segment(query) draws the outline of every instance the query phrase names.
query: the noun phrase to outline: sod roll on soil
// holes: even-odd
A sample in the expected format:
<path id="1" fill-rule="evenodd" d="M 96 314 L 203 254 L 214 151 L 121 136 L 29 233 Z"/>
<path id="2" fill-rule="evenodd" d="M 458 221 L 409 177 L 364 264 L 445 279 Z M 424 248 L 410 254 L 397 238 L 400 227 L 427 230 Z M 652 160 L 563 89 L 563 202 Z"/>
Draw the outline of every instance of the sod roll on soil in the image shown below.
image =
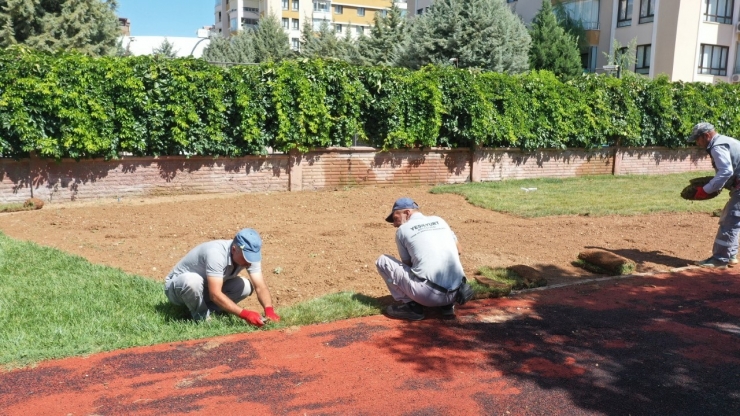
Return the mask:
<path id="1" fill-rule="evenodd" d="M 631 260 L 608 251 L 600 250 L 586 250 L 579 253 L 578 258 L 587 263 L 594 265 L 610 274 L 617 275 L 626 275 L 632 273 L 636 267 L 636 263 Z"/>
<path id="2" fill-rule="evenodd" d="M 704 177 L 695 178 L 690 180 L 690 184 L 684 188 L 681 192 L 681 197 L 687 200 L 694 200 L 694 196 L 698 187 L 701 187 L 705 185 L 714 178 L 712 176 L 708 176 Z M 711 199 L 719 195 L 720 191 L 709 194 L 709 197 L 704 200 Z"/>
<path id="3" fill-rule="evenodd" d="M 539 270 L 526 265 L 515 265 L 508 267 L 508 269 L 519 275 L 523 281 L 523 285 L 527 288 L 533 288 L 547 285 L 547 280 L 543 278 Z"/>

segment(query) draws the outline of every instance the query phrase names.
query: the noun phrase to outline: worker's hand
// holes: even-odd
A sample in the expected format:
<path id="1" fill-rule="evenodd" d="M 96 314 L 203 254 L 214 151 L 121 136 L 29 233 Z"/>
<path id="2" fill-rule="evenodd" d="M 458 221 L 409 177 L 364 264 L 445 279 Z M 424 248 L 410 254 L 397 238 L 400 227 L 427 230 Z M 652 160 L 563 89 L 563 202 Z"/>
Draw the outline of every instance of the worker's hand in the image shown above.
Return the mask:
<path id="1" fill-rule="evenodd" d="M 703 187 L 697 187 L 694 197 L 695 200 L 703 200 L 709 198 L 709 195 L 704 191 Z"/>
<path id="2" fill-rule="evenodd" d="M 273 308 L 274 307 L 270 306 L 265 308 L 265 316 L 271 320 L 271 321 L 278 322 L 280 321 L 280 317 L 275 313 Z"/>
<path id="3" fill-rule="evenodd" d="M 258 327 L 262 327 L 264 324 L 260 315 L 256 312 L 244 309 L 240 312 L 239 317 L 243 319 L 249 323 Z"/>

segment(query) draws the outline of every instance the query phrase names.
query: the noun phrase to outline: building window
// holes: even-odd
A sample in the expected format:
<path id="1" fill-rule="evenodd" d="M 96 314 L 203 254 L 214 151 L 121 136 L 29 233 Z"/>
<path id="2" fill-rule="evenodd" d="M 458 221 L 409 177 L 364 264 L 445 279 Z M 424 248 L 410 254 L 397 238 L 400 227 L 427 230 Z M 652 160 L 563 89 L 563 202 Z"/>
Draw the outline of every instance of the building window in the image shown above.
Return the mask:
<path id="1" fill-rule="evenodd" d="M 233 31 L 238 30 L 237 24 L 237 20 L 236 18 L 232 18 L 231 20 L 230 18 L 230 29 Z"/>
<path id="2" fill-rule="evenodd" d="M 246 12 L 260 13 L 259 12 L 259 8 L 251 7 L 243 7 L 243 11 Z"/>
<path id="3" fill-rule="evenodd" d="M 585 52 L 581 54 L 581 61 L 582 67 L 585 72 L 594 73 L 596 69 L 596 61 L 598 57 L 597 52 L 597 46 L 589 46 Z"/>
<path id="4" fill-rule="evenodd" d="M 299 19 L 292 19 L 292 29 L 295 30 L 299 30 Z"/>
<path id="5" fill-rule="evenodd" d="M 727 76 L 727 60 L 729 47 L 716 45 L 702 44 L 701 47 L 700 58 L 701 60 L 698 69 L 699 74 L 706 74 L 722 76 Z"/>
<path id="6" fill-rule="evenodd" d="M 293 0 L 292 3 L 292 10 L 297 11 L 299 10 L 299 0 Z"/>
<path id="7" fill-rule="evenodd" d="M 650 70 L 651 44 L 646 45 L 638 45 L 636 51 L 636 59 L 635 72 L 640 74 L 647 75 L 649 74 Z"/>
<path id="8" fill-rule="evenodd" d="M 358 7 L 357 10 L 357 15 L 360 16 L 365 16 L 365 8 L 363 7 Z"/>
<path id="9" fill-rule="evenodd" d="M 416 12 L 417 15 L 421 15 L 423 12 L 423 8 L 419 8 L 421 9 L 417 9 Z"/>
<path id="10" fill-rule="evenodd" d="M 334 9 L 335 14 L 343 14 L 343 6 L 341 5 L 336 5 L 335 4 Z"/>
<path id="11" fill-rule="evenodd" d="M 507 3 L 513 3 L 517 1 L 518 0 L 507 0 Z"/>
<path id="12" fill-rule="evenodd" d="M 343 32 L 343 28 L 342 24 L 336 24 L 335 27 L 335 32 L 337 33 L 341 33 Z"/>
<path id="13" fill-rule="evenodd" d="M 316 2 L 316 1 L 313 3 L 314 7 L 314 11 L 327 12 L 328 12 L 329 8 L 329 7 L 328 3 L 324 2 Z"/>
<path id="14" fill-rule="evenodd" d="M 618 14 L 617 27 L 625 27 L 631 25 L 632 18 L 633 0 L 619 0 Z"/>
<path id="15" fill-rule="evenodd" d="M 289 10 L 289 0 L 282 0 L 282 10 Z"/>
<path id="16" fill-rule="evenodd" d="M 221 0 L 215 0 L 215 6 L 219 6 L 223 3 L 222 2 Z"/>
<path id="17" fill-rule="evenodd" d="M 364 26 L 356 26 L 356 32 L 359 36 L 360 35 L 364 34 Z"/>
<path id="18" fill-rule="evenodd" d="M 241 19 L 242 27 L 245 29 L 252 28 L 256 28 L 258 24 L 258 19 L 244 18 Z"/>
<path id="19" fill-rule="evenodd" d="M 734 0 L 706 0 L 705 21 L 727 24 L 732 24 L 734 4 Z"/>
<path id="20" fill-rule="evenodd" d="M 640 13 L 639 22 L 640 24 L 645 23 L 653 22 L 654 20 L 655 0 L 641 0 Z"/>
<path id="21" fill-rule="evenodd" d="M 291 45 L 292 49 L 297 50 L 299 50 L 300 46 L 299 38 L 292 38 L 291 41 Z"/>
<path id="22" fill-rule="evenodd" d="M 287 30 L 288 29 L 290 28 L 290 19 L 288 18 L 282 18 L 282 27 Z"/>
<path id="23" fill-rule="evenodd" d="M 568 2 L 561 3 L 563 8 L 571 19 L 576 21 L 580 21 L 584 29 L 589 30 L 599 30 L 599 0 L 577 0 Z"/>

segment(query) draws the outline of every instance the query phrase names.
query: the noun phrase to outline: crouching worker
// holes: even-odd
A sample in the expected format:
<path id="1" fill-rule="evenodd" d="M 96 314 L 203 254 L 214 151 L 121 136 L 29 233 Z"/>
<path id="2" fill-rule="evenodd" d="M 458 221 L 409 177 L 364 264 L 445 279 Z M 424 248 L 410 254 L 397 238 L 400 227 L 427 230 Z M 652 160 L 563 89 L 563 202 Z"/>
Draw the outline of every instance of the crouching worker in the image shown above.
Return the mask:
<path id="1" fill-rule="evenodd" d="M 254 326 L 261 327 L 265 322 L 258 312 L 241 308 L 236 304 L 255 292 L 267 319 L 277 322 L 281 319 L 274 311 L 269 290 L 263 278 L 261 270 L 261 253 L 262 241 L 257 231 L 247 228 L 238 232 L 233 240 L 215 240 L 203 243 L 194 248 L 176 264 L 165 280 L 165 293 L 169 301 L 176 305 L 186 305 L 195 321 L 207 319 L 215 312 L 229 313 L 238 316 Z M 239 272 L 246 267 L 250 279 L 238 276 Z"/>
<path id="2" fill-rule="evenodd" d="M 694 199 L 698 200 L 707 199 L 709 195 L 724 188 L 729 189 L 730 198 L 724 207 L 720 216 L 719 227 L 714 242 L 711 257 L 695 262 L 699 267 L 725 269 L 728 265 L 733 266 L 737 264 L 738 240 L 740 233 L 740 142 L 736 139 L 718 134 L 712 124 L 704 122 L 698 124 L 693 127 L 691 134 L 687 140 L 706 150 L 709 154 L 716 172 L 714 178 L 708 183 L 702 187 L 698 187 Z"/>
<path id="3" fill-rule="evenodd" d="M 403 304 L 388 306 L 384 312 L 388 317 L 409 320 L 421 320 L 425 318 L 424 307 L 440 307 L 443 317 L 449 318 L 454 317 L 454 303 L 464 303 L 472 297 L 472 289 L 467 285 L 459 255 L 460 250 L 454 233 L 442 218 L 435 216 L 426 216 L 421 213 L 417 204 L 409 198 L 400 198 L 394 203 L 391 214 L 385 219 L 396 227 L 396 242 L 401 260 L 384 254 L 376 262 L 377 270 L 386 283 L 393 298 Z"/>

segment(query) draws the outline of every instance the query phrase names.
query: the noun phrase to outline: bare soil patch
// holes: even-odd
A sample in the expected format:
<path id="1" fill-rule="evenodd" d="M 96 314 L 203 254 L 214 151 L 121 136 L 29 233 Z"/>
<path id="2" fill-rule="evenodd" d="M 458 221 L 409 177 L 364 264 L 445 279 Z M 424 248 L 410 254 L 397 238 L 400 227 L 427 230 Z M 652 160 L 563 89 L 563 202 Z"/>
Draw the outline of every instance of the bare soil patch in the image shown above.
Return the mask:
<path id="1" fill-rule="evenodd" d="M 43 210 L 0 214 L 0 230 L 10 237 L 31 241 L 85 257 L 91 262 L 108 265 L 153 279 L 162 280 L 177 261 L 196 244 L 213 239 L 230 239 L 242 227 L 252 227 L 260 231 L 264 240 L 263 270 L 278 307 L 341 291 L 353 291 L 377 298 L 387 296 L 387 289 L 375 270 L 374 261 L 381 254 L 397 255 L 394 239 L 395 229 L 384 221 L 394 200 L 402 195 L 416 199 L 425 215 L 438 215 L 446 219 L 458 236 L 463 251 L 462 261 L 469 277 L 481 266 L 502 267 L 523 264 L 537 269 L 550 285 L 595 276 L 570 264 L 582 250 L 590 248 L 606 249 L 636 262 L 638 272 L 663 271 L 688 265 L 690 261 L 708 256 L 717 225 L 709 214 L 656 214 L 629 217 L 613 216 L 603 217 L 569 216 L 529 219 L 519 218 L 474 207 L 458 195 L 431 195 L 427 186 L 415 187 L 361 187 L 331 191 L 226 195 L 204 195 L 94 201 L 46 205 Z M 244 304 L 257 304 L 251 297 Z"/>

